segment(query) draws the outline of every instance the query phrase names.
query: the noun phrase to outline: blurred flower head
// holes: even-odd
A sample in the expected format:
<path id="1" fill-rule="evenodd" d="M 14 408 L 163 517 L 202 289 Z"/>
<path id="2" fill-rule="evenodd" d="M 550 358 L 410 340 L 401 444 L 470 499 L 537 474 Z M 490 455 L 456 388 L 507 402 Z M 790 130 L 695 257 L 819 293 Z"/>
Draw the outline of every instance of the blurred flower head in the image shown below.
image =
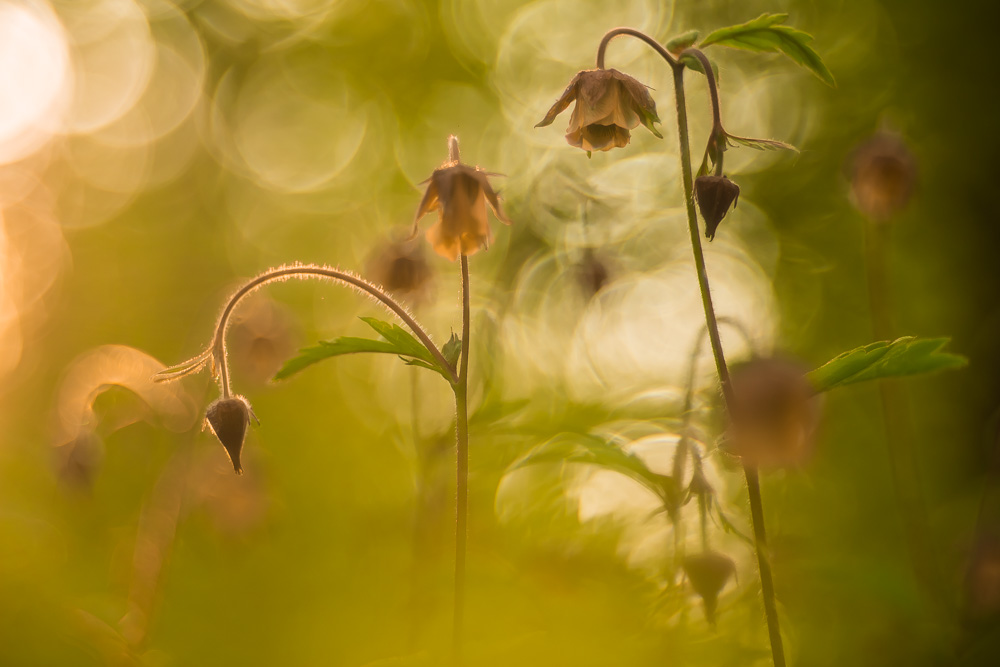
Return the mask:
<path id="1" fill-rule="evenodd" d="M 461 163 L 459 159 L 457 138 L 452 135 L 449 139 L 450 153 L 449 160 L 433 172 L 428 182 L 428 186 L 415 217 L 413 231 L 415 236 L 419 221 L 423 216 L 435 210 L 439 211 L 439 220 L 426 232 L 426 238 L 438 254 L 453 261 L 461 255 L 472 255 L 482 248 L 487 248 L 493 237 L 488 223 L 486 207 L 487 202 L 497 218 L 506 224 L 510 222 L 502 211 L 499 200 L 489 181 L 490 174 L 482 169 Z"/>
<path id="2" fill-rule="evenodd" d="M 575 267 L 575 274 L 576 280 L 584 297 L 589 300 L 604 288 L 611 279 L 611 265 L 603 256 L 592 249 L 587 247 L 579 263 Z"/>
<path id="3" fill-rule="evenodd" d="M 694 187 L 696 199 L 703 218 L 706 224 L 705 235 L 709 240 L 713 240 L 717 229 L 722 220 L 728 212 L 731 206 L 735 208 L 740 191 L 739 186 L 734 183 L 724 176 L 699 176 L 695 181 Z"/>
<path id="4" fill-rule="evenodd" d="M 653 124 L 660 122 L 656 111 L 655 104 L 646 86 L 635 79 L 614 69 L 583 70 L 573 78 L 567 88 L 536 127 L 547 126 L 573 102 L 574 106 L 566 136 L 569 144 L 587 151 L 606 151 L 612 148 L 626 146 L 630 140 L 630 131 L 641 123 L 657 137 L 663 138 Z"/>
<path id="5" fill-rule="evenodd" d="M 433 277 L 433 271 L 425 253 L 423 245 L 413 239 L 399 239 L 380 243 L 369 263 L 367 274 L 374 281 L 380 284 L 388 291 L 413 303 L 419 303 L 425 300 L 429 295 Z"/>
<path id="6" fill-rule="evenodd" d="M 853 203 L 859 211 L 871 220 L 877 222 L 886 222 L 905 208 L 911 198 L 916 185 L 917 173 L 915 158 L 899 135 L 886 131 L 880 131 L 857 147 L 851 160 L 850 175 Z"/>
<path id="7" fill-rule="evenodd" d="M 247 400 L 241 396 L 225 398 L 220 398 L 211 403 L 206 412 L 206 420 L 211 429 L 226 450 L 237 474 L 242 474 L 242 469 L 240 457 L 247 426 L 253 413 Z"/>
<path id="8" fill-rule="evenodd" d="M 267 383 L 296 349 L 296 333 L 292 318 L 284 307 L 269 298 L 255 297 L 234 316 L 230 331 L 229 354 L 234 366 L 248 379 L 259 384 Z"/>
<path id="9" fill-rule="evenodd" d="M 732 368 L 731 383 L 735 402 L 730 408 L 729 427 L 727 431 L 725 447 L 729 452 L 754 465 L 773 466 L 792 466 L 802 463 L 810 454 L 819 419 L 819 400 L 799 364 L 779 358 L 756 358 Z"/>
<path id="10" fill-rule="evenodd" d="M 979 541 L 973 553 L 966 572 L 965 589 L 966 604 L 968 613 L 977 618 L 994 614 L 1000 611 L 1000 540 L 992 538 L 986 538 Z"/>
<path id="11" fill-rule="evenodd" d="M 724 589 L 729 580 L 736 573 L 736 567 L 733 560 L 721 553 L 712 550 L 685 557 L 682 564 L 683 569 L 695 592 L 702 598 L 705 608 L 706 618 L 710 624 L 714 626 L 719 593 Z"/>

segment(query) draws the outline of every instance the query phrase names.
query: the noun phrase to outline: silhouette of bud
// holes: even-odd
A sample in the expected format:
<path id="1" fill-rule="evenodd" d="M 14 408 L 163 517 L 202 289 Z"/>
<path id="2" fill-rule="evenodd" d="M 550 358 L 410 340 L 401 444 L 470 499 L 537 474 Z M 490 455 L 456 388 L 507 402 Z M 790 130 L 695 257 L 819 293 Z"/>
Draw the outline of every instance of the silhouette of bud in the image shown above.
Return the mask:
<path id="1" fill-rule="evenodd" d="M 1000 540 L 992 539 L 981 539 L 972 555 L 966 574 L 965 587 L 966 613 L 973 618 L 981 618 L 995 614 L 1000 610 Z"/>
<path id="2" fill-rule="evenodd" d="M 572 80 L 564 92 L 539 123 L 535 127 L 547 126 L 572 103 L 575 103 L 566 136 L 567 143 L 587 151 L 607 151 L 615 147 L 624 147 L 630 142 L 630 131 L 641 123 L 657 137 L 663 138 L 653 124 L 659 122 L 655 104 L 646 86 L 634 78 L 614 69 L 581 70 Z"/>
<path id="3" fill-rule="evenodd" d="M 240 396 L 226 398 L 220 398 L 211 403 L 206 412 L 206 419 L 213 432 L 225 448 L 237 474 L 242 474 L 242 469 L 240 457 L 247 426 L 253 413 L 246 399 Z"/>
<path id="4" fill-rule="evenodd" d="M 853 203 L 858 210 L 872 221 L 886 222 L 905 208 L 912 196 L 917 178 L 915 159 L 905 143 L 898 135 L 890 132 L 880 131 L 856 149 L 853 156 L 850 175 Z"/>
<path id="5" fill-rule="evenodd" d="M 725 448 L 753 465 L 778 466 L 797 465 L 806 459 L 811 450 L 819 418 L 819 400 L 804 374 L 804 369 L 794 362 L 776 358 L 757 358 L 733 367 L 730 379 L 735 403 L 731 406 Z"/>
<path id="6" fill-rule="evenodd" d="M 589 299 L 596 295 L 608 282 L 611 277 L 611 270 L 608 262 L 591 249 L 587 247 L 581 260 L 575 267 L 575 275 L 579 286 L 585 298 Z"/>
<path id="7" fill-rule="evenodd" d="M 433 276 L 433 272 L 422 244 L 413 239 L 405 239 L 383 242 L 369 262 L 368 275 L 392 294 L 403 297 L 414 304 L 422 302 L 428 295 Z"/>
<path id="8" fill-rule="evenodd" d="M 723 554 L 713 551 L 708 551 L 685 557 L 682 564 L 683 569 L 695 592 L 702 598 L 705 609 L 706 619 L 710 625 L 714 626 L 719 593 L 724 589 L 729 580 L 736 573 L 736 567 L 734 561 Z"/>
<path id="9" fill-rule="evenodd" d="M 739 186 L 734 183 L 724 176 L 699 176 L 695 181 L 695 196 L 706 225 L 705 235 L 709 240 L 713 240 L 718 226 L 729 210 L 731 206 L 735 208 L 740 191 Z"/>

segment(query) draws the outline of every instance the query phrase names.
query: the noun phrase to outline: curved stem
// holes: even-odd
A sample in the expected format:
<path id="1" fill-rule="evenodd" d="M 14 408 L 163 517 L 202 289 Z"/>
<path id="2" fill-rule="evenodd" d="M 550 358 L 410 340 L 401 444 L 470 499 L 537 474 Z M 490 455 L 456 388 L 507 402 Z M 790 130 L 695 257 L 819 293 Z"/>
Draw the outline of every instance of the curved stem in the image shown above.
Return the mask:
<path id="1" fill-rule="evenodd" d="M 216 327 L 211 348 L 219 364 L 220 380 L 224 397 L 229 397 L 229 381 L 225 343 L 225 337 L 233 311 L 242 299 L 258 288 L 269 283 L 294 278 L 302 279 L 313 278 L 333 279 L 350 285 L 370 295 L 389 309 L 407 326 L 442 367 L 448 370 L 452 377 L 452 382 L 457 382 L 458 378 L 453 368 L 427 334 L 406 309 L 379 287 L 353 274 L 328 267 L 315 265 L 303 265 L 273 269 L 269 270 L 245 284 L 231 296 L 225 307 Z"/>
<path id="2" fill-rule="evenodd" d="M 456 540 L 454 598 L 454 652 L 456 664 L 461 664 L 464 612 L 468 501 L 468 378 L 470 337 L 470 289 L 468 259 L 464 252 L 461 256 L 462 290 L 462 346 L 458 379 L 454 386 L 456 401 L 456 436 L 457 446 L 456 487 L 457 491 L 456 510 Z"/>
<path id="3" fill-rule="evenodd" d="M 690 56 L 699 60 L 704 70 L 708 85 L 712 105 L 713 119 L 713 133 L 722 129 L 720 105 L 716 78 L 710 62 L 705 54 L 700 50 L 696 48 L 687 48 L 681 54 L 681 59 L 685 56 Z"/>
<path id="4" fill-rule="evenodd" d="M 608 31 L 603 37 L 598 47 L 596 65 L 598 69 L 604 69 L 605 57 L 605 53 L 608 45 L 612 39 L 618 36 L 625 35 L 631 36 L 639 39 L 647 44 L 651 47 L 666 61 L 675 69 L 679 66 L 678 62 L 670 53 L 666 48 L 653 38 L 640 31 L 631 28 L 619 27 Z"/>

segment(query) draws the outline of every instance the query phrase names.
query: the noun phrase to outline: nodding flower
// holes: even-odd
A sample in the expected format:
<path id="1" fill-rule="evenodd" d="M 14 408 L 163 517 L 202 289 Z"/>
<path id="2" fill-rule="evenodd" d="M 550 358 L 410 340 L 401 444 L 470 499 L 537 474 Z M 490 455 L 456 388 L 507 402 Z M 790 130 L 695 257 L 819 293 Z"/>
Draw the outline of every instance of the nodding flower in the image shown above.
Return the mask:
<path id="1" fill-rule="evenodd" d="M 506 224 L 510 224 L 500 205 L 497 193 L 493 190 L 488 177 L 494 175 L 477 167 L 460 163 L 457 138 L 453 134 L 449 139 L 449 160 L 433 172 L 427 181 L 428 185 L 415 217 L 412 235 L 416 235 L 419 221 L 423 216 L 435 210 L 439 212 L 438 222 L 428 229 L 425 237 L 439 255 L 453 261 L 461 255 L 472 255 L 482 248 L 487 248 L 492 238 L 486 208 L 488 203 L 497 219 Z"/>
<path id="2" fill-rule="evenodd" d="M 583 70 L 573 78 L 567 88 L 536 127 L 547 126 L 571 104 L 575 102 L 566 136 L 567 143 L 590 153 L 628 145 L 631 130 L 642 124 L 656 136 L 663 138 L 653 124 L 660 122 L 654 102 L 646 86 L 634 78 L 614 69 Z"/>
<path id="3" fill-rule="evenodd" d="M 237 474 L 242 474 L 242 469 L 240 457 L 247 427 L 252 415 L 256 418 L 247 400 L 240 395 L 216 400 L 210 404 L 206 412 L 206 421 L 227 452 Z"/>
<path id="4" fill-rule="evenodd" d="M 725 449 L 749 463 L 769 467 L 795 466 L 804 462 L 811 453 L 820 418 L 820 401 L 799 364 L 782 358 L 756 358 L 732 368 L 731 383 L 734 399 L 730 409 L 730 421 L 726 436 Z"/>

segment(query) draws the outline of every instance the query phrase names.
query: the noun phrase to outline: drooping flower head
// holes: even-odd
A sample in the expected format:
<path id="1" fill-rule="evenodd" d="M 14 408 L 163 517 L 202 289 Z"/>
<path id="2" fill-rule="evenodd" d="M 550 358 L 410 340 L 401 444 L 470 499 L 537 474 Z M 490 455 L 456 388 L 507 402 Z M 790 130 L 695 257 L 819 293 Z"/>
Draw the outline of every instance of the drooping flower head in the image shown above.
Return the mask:
<path id="1" fill-rule="evenodd" d="M 857 148 L 853 156 L 850 174 L 853 204 L 872 221 L 883 223 L 890 220 L 904 209 L 912 197 L 917 182 L 917 165 L 913 154 L 900 136 L 888 131 L 880 131 Z"/>
<path id="2" fill-rule="evenodd" d="M 729 452 L 754 465 L 769 467 L 797 466 L 803 463 L 811 452 L 820 418 L 820 402 L 812 386 L 804 375 L 804 368 L 797 363 L 782 358 L 756 358 L 731 368 L 731 384 L 734 401 L 731 405 L 725 447 Z"/>
<path id="3" fill-rule="evenodd" d="M 735 207 L 740 191 L 739 186 L 734 183 L 724 176 L 704 175 L 697 178 L 694 183 L 695 197 L 706 225 L 705 234 L 709 240 L 713 240 L 717 229 L 719 225 L 731 207 Z"/>
<path id="4" fill-rule="evenodd" d="M 427 182 L 428 186 L 414 220 L 413 235 L 417 234 L 417 225 L 423 216 L 435 210 L 439 212 L 439 221 L 427 230 L 426 237 L 437 253 L 453 261 L 461 255 L 472 255 L 480 249 L 488 247 L 492 237 L 486 210 L 487 202 L 499 221 L 510 224 L 501 207 L 498 196 L 489 182 L 490 173 L 476 167 L 460 163 L 457 138 L 453 134 L 449 139 L 449 160 L 433 172 Z"/>
<path id="5" fill-rule="evenodd" d="M 226 450 L 237 474 L 242 474 L 242 467 L 240 457 L 248 424 L 253 413 L 246 399 L 241 396 L 216 399 L 206 410 L 206 420 L 209 426 Z"/>
<path id="6" fill-rule="evenodd" d="M 630 131 L 641 123 L 657 137 L 663 138 L 653 124 L 660 122 L 656 110 L 655 104 L 646 86 L 632 77 L 614 69 L 583 70 L 573 78 L 567 88 L 536 127 L 547 126 L 572 103 L 575 103 L 566 136 L 569 144 L 587 151 L 606 151 L 612 148 L 626 146 L 630 140 Z"/>

